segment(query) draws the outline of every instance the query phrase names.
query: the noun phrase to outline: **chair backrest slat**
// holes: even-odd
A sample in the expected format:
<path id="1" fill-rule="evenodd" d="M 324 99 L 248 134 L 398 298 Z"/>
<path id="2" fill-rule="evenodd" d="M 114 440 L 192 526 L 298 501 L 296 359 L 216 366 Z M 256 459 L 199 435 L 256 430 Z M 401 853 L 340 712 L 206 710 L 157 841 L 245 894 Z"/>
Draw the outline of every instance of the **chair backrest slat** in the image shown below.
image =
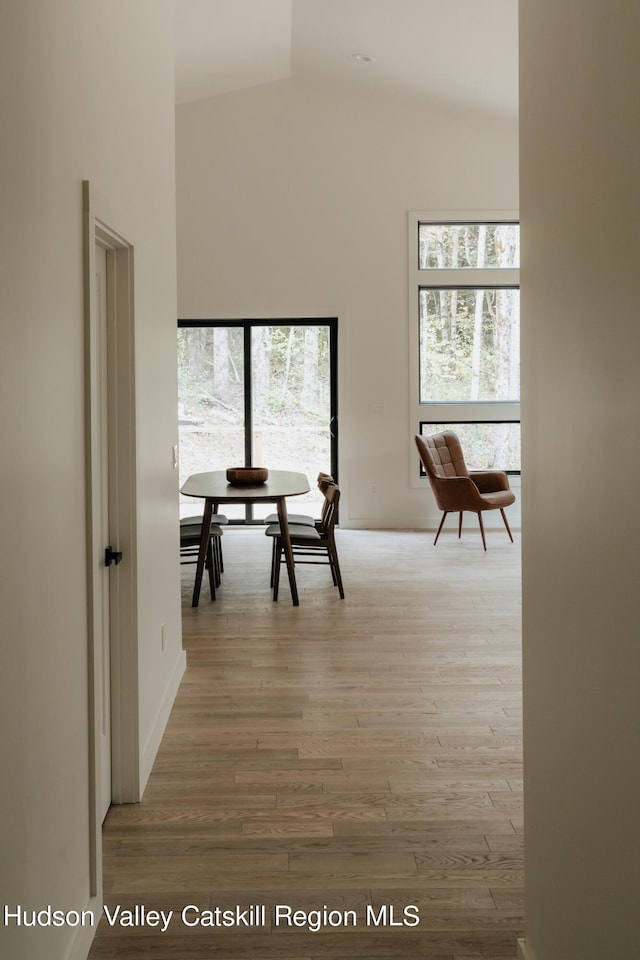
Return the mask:
<path id="1" fill-rule="evenodd" d="M 321 519 L 318 529 L 321 535 L 324 536 L 333 531 L 337 517 L 337 512 L 340 496 L 340 490 L 336 483 L 329 483 L 324 492 L 325 498 L 322 510 Z"/>

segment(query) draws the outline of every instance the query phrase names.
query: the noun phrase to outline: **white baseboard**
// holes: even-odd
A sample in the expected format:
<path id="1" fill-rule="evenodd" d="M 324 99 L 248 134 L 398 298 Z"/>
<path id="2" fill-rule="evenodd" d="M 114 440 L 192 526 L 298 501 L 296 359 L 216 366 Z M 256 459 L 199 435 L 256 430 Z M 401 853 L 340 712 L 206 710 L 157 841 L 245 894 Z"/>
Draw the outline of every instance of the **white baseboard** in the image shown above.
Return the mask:
<path id="1" fill-rule="evenodd" d="M 186 652 L 182 650 L 177 659 L 150 734 L 145 745 L 142 757 L 140 759 L 140 796 L 142 796 L 151 772 L 175 699 L 181 681 L 186 668 Z"/>
<path id="2" fill-rule="evenodd" d="M 519 939 L 517 942 L 517 960 L 536 960 L 531 948 L 527 944 L 526 939 Z"/>
<path id="3" fill-rule="evenodd" d="M 391 517 L 385 519 L 366 517 L 347 518 L 341 517 L 340 528 L 346 530 L 374 530 L 398 532 L 419 532 L 431 535 L 432 540 L 440 522 L 440 515 L 434 519 L 417 518 L 410 520 Z M 503 521 L 498 517 L 499 523 L 493 518 L 489 520 L 486 514 L 483 519 L 486 532 L 504 533 L 507 537 Z M 479 527 L 476 518 L 470 514 L 465 519 L 463 530 L 463 536 L 471 536 L 475 533 L 479 534 Z M 457 540 L 457 518 L 452 515 L 442 530 L 441 537 L 451 533 Z M 516 522 L 509 521 L 512 532 L 516 533 L 522 530 L 519 516 Z"/>
<path id="4" fill-rule="evenodd" d="M 102 903 L 96 898 L 91 898 L 83 909 L 86 910 L 91 910 L 95 918 L 95 925 L 91 926 L 79 926 L 73 929 L 73 938 L 66 956 L 66 960 L 86 960 L 88 955 L 102 915 Z"/>

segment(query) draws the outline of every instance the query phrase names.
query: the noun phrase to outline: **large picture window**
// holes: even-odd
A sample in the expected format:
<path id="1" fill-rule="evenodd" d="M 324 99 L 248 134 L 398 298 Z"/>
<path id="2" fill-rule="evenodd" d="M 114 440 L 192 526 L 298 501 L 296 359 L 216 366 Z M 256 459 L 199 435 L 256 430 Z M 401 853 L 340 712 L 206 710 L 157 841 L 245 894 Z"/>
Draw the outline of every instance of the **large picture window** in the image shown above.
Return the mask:
<path id="1" fill-rule="evenodd" d="M 337 479 L 337 318 L 287 320 L 178 320 L 179 452 L 180 485 L 193 473 L 247 465 L 304 472 L 311 481 L 310 493 L 296 501 L 307 511 L 321 511 L 322 497 L 313 481 L 320 471 L 332 473 Z M 225 511 L 233 522 L 254 522 L 273 510 L 272 504 L 231 506 Z M 181 511 L 194 512 L 191 498 L 182 498 Z"/>
<path id="2" fill-rule="evenodd" d="M 412 365 L 411 386 L 415 413 L 411 431 L 429 434 L 445 428 L 455 429 L 477 468 L 501 468 L 516 474 L 520 469 L 520 373 L 519 226 L 514 213 L 498 215 L 450 216 L 410 215 L 409 232 Z M 417 461 L 412 477 L 420 475 Z"/>

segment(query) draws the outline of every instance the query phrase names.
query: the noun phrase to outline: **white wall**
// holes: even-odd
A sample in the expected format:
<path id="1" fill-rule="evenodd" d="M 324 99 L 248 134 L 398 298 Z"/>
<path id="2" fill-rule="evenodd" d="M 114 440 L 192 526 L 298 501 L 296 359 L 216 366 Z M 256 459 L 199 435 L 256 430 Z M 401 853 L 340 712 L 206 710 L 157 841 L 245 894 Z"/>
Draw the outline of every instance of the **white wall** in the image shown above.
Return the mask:
<path id="1" fill-rule="evenodd" d="M 625 0 L 569 0 L 521 0 L 521 155 L 523 427 L 523 511 L 526 885 L 527 959 L 532 960 L 596 960 L 637 956 L 640 942 L 640 834 L 638 810 L 640 791 L 640 606 L 638 596 L 640 413 L 638 378 L 640 347 L 636 281 L 639 260 L 640 80 L 637 39 L 640 34 L 640 7 Z"/>
<path id="2" fill-rule="evenodd" d="M 147 767 L 166 705 L 183 664 L 177 568 L 176 477 L 171 464 L 171 445 L 176 442 L 175 316 L 176 312 L 173 69 L 173 9 L 169 0 L 21 0 L 20 4 L 3 0 L 0 9 L 0 87 L 3 139 L 0 166 L 2 242 L 0 386 L 2 417 L 2 574 L 0 578 L 2 755 L 0 904 L 81 909 L 89 898 L 88 834 L 87 619 L 85 555 L 85 503 L 82 209 L 82 180 L 92 182 L 97 213 L 134 245 L 137 372 L 140 718 L 140 748 Z M 72 929 L 17 930 L 0 926 L 1 954 L 14 960 L 67 957 L 75 936 Z M 166 628 L 166 651 L 160 650 L 160 623 Z"/>
<path id="3" fill-rule="evenodd" d="M 345 526 L 422 526 L 427 524 L 431 493 L 409 488 L 410 450 L 417 427 L 409 418 L 407 213 L 411 210 L 517 209 L 517 121 L 461 110 L 455 104 L 379 98 L 284 81 L 181 106 L 177 115 L 178 279 L 180 317 L 203 318 L 339 316 L 339 376 L 341 523 Z M 369 414 L 370 406 L 385 407 L 385 416 Z"/>

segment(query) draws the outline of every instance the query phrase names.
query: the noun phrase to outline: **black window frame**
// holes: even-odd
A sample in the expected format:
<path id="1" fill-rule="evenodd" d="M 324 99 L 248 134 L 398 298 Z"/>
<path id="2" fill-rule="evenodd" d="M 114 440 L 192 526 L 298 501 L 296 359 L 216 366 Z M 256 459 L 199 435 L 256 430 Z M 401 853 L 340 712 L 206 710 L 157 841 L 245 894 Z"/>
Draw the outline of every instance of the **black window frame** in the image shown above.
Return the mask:
<path id="1" fill-rule="evenodd" d="M 330 437 L 330 472 L 338 483 L 338 447 L 339 433 L 338 410 L 338 318 L 334 317 L 265 318 L 219 319 L 209 318 L 205 319 L 179 318 L 177 322 L 178 329 L 189 328 L 239 328 L 243 330 L 244 376 L 244 466 L 253 466 L 253 444 L 252 365 L 251 361 L 252 337 L 252 329 L 256 327 L 275 326 L 285 327 L 296 326 L 329 327 L 330 417 L 329 431 Z M 258 520 L 254 520 L 252 505 L 248 503 L 244 521 L 235 519 L 232 523 L 262 523 Z"/>

